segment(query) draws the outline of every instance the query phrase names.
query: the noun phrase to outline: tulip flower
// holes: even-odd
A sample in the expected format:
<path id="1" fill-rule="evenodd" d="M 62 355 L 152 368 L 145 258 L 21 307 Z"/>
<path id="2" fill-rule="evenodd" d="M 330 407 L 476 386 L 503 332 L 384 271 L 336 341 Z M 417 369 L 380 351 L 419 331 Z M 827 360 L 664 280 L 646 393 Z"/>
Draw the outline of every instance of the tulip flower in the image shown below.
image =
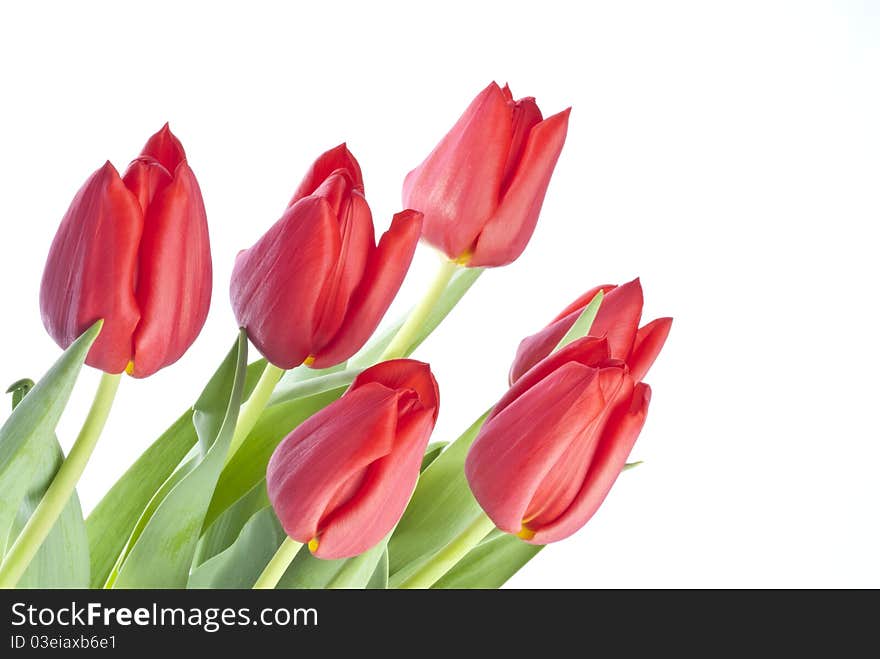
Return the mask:
<path id="1" fill-rule="evenodd" d="M 195 340 L 206 319 L 211 299 L 212 269 L 206 215 L 198 183 L 187 162 L 184 149 L 167 124 L 147 141 L 146 145 L 121 178 L 110 161 L 94 173 L 80 189 L 64 217 L 50 249 L 42 281 L 40 303 L 43 322 L 52 338 L 64 349 L 100 318 L 105 323 L 85 362 L 112 375 L 126 371 L 135 377 L 145 377 L 178 360 Z"/>
<path id="2" fill-rule="evenodd" d="M 545 119 L 534 99 L 530 97 L 514 100 L 508 86 L 501 88 L 494 81 L 478 95 L 450 131 L 422 163 L 406 177 L 403 188 L 404 205 L 424 212 L 423 234 L 426 240 L 453 260 L 473 267 L 506 265 L 520 256 L 534 231 L 549 182 L 566 137 L 570 108 Z"/>
<path id="3" fill-rule="evenodd" d="M 231 280 L 231 299 L 236 318 L 258 350 L 277 368 L 288 369 L 303 363 L 319 368 L 336 365 L 354 354 L 372 334 L 400 287 L 413 256 L 421 230 L 421 213 L 409 209 L 394 216 L 391 226 L 376 246 L 371 211 L 366 201 L 360 167 L 344 143 L 322 155 L 312 166 L 281 218 L 252 247 L 238 254 Z"/>
<path id="4" fill-rule="evenodd" d="M 402 515 L 416 483 L 423 454 L 437 417 L 439 397 L 437 385 L 428 365 L 414 360 L 403 359 L 382 362 L 362 372 L 343 396 L 305 421 L 279 444 L 268 465 L 267 482 L 269 498 L 288 536 L 294 540 L 308 545 L 316 557 L 331 559 L 355 556 L 372 547 L 390 532 Z"/>
<path id="5" fill-rule="evenodd" d="M 620 286 L 608 285 L 595 287 L 586 292 L 565 309 L 541 331 L 523 340 L 520 344 L 510 371 L 510 383 L 515 382 L 527 371 L 551 352 L 574 324 L 583 310 L 600 290 L 604 293 L 601 305 L 590 329 L 591 336 L 607 336 L 612 357 L 626 362 L 634 380 L 639 381 L 643 379 L 664 345 L 672 324 L 672 318 L 659 318 L 639 328 L 643 304 L 643 294 L 639 278 Z"/>
<path id="6" fill-rule="evenodd" d="M 586 337 L 573 342 L 539 363 L 516 381 L 493 410 L 482 427 L 467 456 L 465 472 L 473 494 L 493 523 L 501 530 L 512 533 L 533 544 L 544 544 L 565 538 L 586 524 L 602 503 L 622 469 L 644 423 L 650 399 L 650 387 L 636 381 L 623 361 L 613 358 L 608 338 Z"/>

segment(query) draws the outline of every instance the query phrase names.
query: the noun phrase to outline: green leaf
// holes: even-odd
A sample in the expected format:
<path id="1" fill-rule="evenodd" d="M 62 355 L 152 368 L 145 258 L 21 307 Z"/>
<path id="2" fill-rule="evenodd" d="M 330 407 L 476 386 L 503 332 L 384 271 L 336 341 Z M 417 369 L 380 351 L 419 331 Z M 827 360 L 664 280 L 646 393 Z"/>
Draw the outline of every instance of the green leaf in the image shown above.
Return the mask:
<path id="1" fill-rule="evenodd" d="M 349 559 L 325 560 L 316 558 L 305 548 L 300 551 L 277 585 L 277 589 L 363 589 L 370 582 L 380 561 L 386 552 L 387 538 L 360 555 Z"/>
<path id="2" fill-rule="evenodd" d="M 54 461 L 51 453 L 47 454 L 55 440 L 55 430 L 89 350 L 100 330 L 100 320 L 75 340 L 31 391 L 22 398 L 0 430 L 0 538 L 0 558 L 4 555 L 17 536 L 12 533 L 21 508 L 28 494 L 32 493 L 41 464 Z"/>
<path id="3" fill-rule="evenodd" d="M 91 588 L 100 588 L 105 584 L 118 558 L 123 552 L 143 512 L 161 486 L 165 483 L 195 445 L 198 439 L 192 420 L 193 411 L 191 407 L 177 419 L 141 456 L 110 489 L 86 520 L 89 541 L 91 562 Z M 245 391 L 249 395 L 266 365 L 266 359 L 259 359 L 248 366 Z"/>
<path id="4" fill-rule="evenodd" d="M 35 383 L 28 378 L 24 378 L 13 383 L 6 391 L 6 393 L 12 393 L 12 409 L 14 410 L 28 392 L 34 387 Z"/>
<path id="5" fill-rule="evenodd" d="M 393 588 L 403 582 L 419 567 L 456 537 L 478 517 L 484 513 L 472 495 L 464 473 L 464 465 L 468 450 L 487 416 L 487 412 L 460 437 L 446 448 L 425 470 L 420 477 L 412 498 L 389 543 L 389 585 Z"/>
<path id="6" fill-rule="evenodd" d="M 504 533 L 497 535 L 493 533 L 470 552 L 432 587 L 436 589 L 498 589 L 514 574 L 543 549 L 542 545 L 532 545 L 524 542 L 515 536 Z"/>
<path id="7" fill-rule="evenodd" d="M 556 346 L 552 352 L 555 352 L 576 340 L 588 335 L 594 321 L 601 305 L 604 295 L 603 291 L 599 290 L 591 300 L 584 308 L 573 325 Z"/>
<path id="8" fill-rule="evenodd" d="M 388 589 L 389 557 L 387 547 L 386 547 L 377 565 L 373 574 L 367 584 L 365 589 Z"/>
<path id="9" fill-rule="evenodd" d="M 418 347 L 436 328 L 442 322 L 484 271 L 484 268 L 460 268 L 456 273 L 443 293 L 408 351 L 407 355 L 412 354 Z M 364 368 L 373 364 L 378 360 L 408 316 L 408 312 L 348 361 L 348 367 Z"/>
<path id="10" fill-rule="evenodd" d="M 234 543 L 247 522 L 258 512 L 269 506 L 269 502 L 264 479 L 237 501 L 220 514 L 214 522 L 209 526 L 200 539 L 194 565 L 198 565 L 222 552 Z"/>
<path id="11" fill-rule="evenodd" d="M 340 397 L 348 385 L 301 399 L 296 399 L 269 406 L 264 412 L 244 442 L 223 470 L 218 481 L 211 504 L 205 517 L 205 528 L 213 523 L 222 512 L 237 501 L 265 478 L 268 462 L 277 445 L 297 426 L 312 415 Z"/>
<path id="12" fill-rule="evenodd" d="M 154 495 L 169 478 L 198 440 L 192 423 L 190 411 L 182 416 L 154 442 L 111 488 L 88 517 L 86 521 L 91 561 L 91 588 L 101 588 L 105 584 L 119 556 L 123 551 L 137 522 Z"/>
<path id="13" fill-rule="evenodd" d="M 238 415 L 245 384 L 247 343 L 246 334 L 241 331 L 234 347 L 210 381 L 194 407 L 193 420 L 199 439 L 200 454 L 194 457 L 192 469 L 173 485 L 153 512 L 124 561 L 113 585 L 120 588 L 185 587 L 208 506 L 222 468 Z"/>
<path id="14" fill-rule="evenodd" d="M 420 473 L 425 471 L 426 468 L 441 454 L 444 449 L 448 446 L 449 442 L 441 441 L 430 443 L 426 448 L 420 468 Z"/>
<path id="15" fill-rule="evenodd" d="M 251 588 L 286 536 L 271 507 L 264 507 L 250 517 L 233 543 L 195 569 L 189 579 L 188 588 L 231 588 L 246 589 Z"/>

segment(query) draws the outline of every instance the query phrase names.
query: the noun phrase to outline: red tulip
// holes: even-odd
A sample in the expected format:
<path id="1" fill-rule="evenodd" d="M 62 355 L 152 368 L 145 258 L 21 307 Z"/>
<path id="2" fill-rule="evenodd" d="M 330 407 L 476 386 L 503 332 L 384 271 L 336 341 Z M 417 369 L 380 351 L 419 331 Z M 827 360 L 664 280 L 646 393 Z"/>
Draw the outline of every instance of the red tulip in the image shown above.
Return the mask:
<path id="1" fill-rule="evenodd" d="M 273 364 L 286 370 L 304 362 L 317 368 L 336 365 L 354 354 L 373 333 L 397 292 L 410 265 L 420 234 L 422 214 L 408 209 L 394 216 L 391 226 L 376 246 L 371 212 L 366 202 L 360 167 L 344 143 L 322 155 L 311 168 L 281 218 L 252 247 L 238 254 L 231 280 L 231 299 L 236 318 L 258 350 Z"/>
<path id="2" fill-rule="evenodd" d="M 108 373 L 128 372 L 135 377 L 145 377 L 178 360 L 194 341 L 203 326 L 211 302 L 212 268 L 205 210 L 197 180 L 188 165 L 183 147 L 166 125 L 152 137 L 121 178 L 109 161 L 89 178 L 77 194 L 62 221 L 49 253 L 42 281 L 40 300 L 43 322 L 51 336 L 63 349 L 98 319 L 105 319 L 102 330 L 85 362 Z"/>
<path id="3" fill-rule="evenodd" d="M 545 329 L 521 341 L 510 371 L 510 383 L 515 382 L 530 368 L 549 354 L 574 324 L 583 310 L 600 290 L 605 294 L 597 315 L 589 332 L 591 336 L 607 336 L 612 357 L 626 362 L 635 381 L 642 380 L 664 345 L 672 324 L 672 318 L 659 318 L 639 328 L 643 304 L 643 292 L 638 278 L 620 286 L 609 285 L 599 286 L 589 290 L 565 309 Z"/>
<path id="4" fill-rule="evenodd" d="M 534 98 L 528 97 L 514 101 L 508 86 L 501 88 L 494 81 L 480 93 L 449 132 L 423 162 L 406 177 L 403 188 L 404 206 L 421 210 L 425 215 L 423 233 L 427 241 L 453 259 L 471 266 L 500 266 L 514 261 L 523 251 L 534 231 L 549 182 L 566 137 L 570 108 L 544 120 Z"/>
<path id="5" fill-rule="evenodd" d="M 534 544 L 544 544 L 566 538 L 584 525 L 598 509 L 622 469 L 644 423 L 650 398 L 649 386 L 636 382 L 623 361 L 611 357 L 610 342 L 605 338 L 586 337 L 573 342 L 539 363 L 516 381 L 493 410 L 474 441 L 467 458 L 465 471 L 474 496 L 497 527 Z"/>
<path id="6" fill-rule="evenodd" d="M 309 418 L 280 443 L 267 466 L 267 485 L 270 500 L 288 536 L 309 546 L 316 557 L 330 559 L 355 556 L 375 545 L 393 529 L 403 512 L 415 486 L 423 454 L 437 417 L 439 398 L 437 384 L 428 365 L 414 360 L 402 359 L 379 363 L 358 375 L 344 396 Z"/>

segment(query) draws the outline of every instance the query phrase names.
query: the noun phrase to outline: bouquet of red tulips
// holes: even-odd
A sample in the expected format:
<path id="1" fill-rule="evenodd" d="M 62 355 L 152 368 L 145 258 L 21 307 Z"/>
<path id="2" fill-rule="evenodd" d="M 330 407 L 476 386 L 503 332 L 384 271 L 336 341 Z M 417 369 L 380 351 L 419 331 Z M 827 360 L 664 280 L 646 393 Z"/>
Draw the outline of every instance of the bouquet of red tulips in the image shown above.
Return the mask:
<path id="1" fill-rule="evenodd" d="M 641 326 L 641 282 L 592 287 L 518 348 L 509 375 L 510 389 L 453 442 L 430 441 L 442 396 L 429 364 L 409 358 L 486 269 L 511 263 L 522 253 L 535 229 L 549 182 L 565 141 L 569 110 L 545 118 L 533 98 L 514 99 L 509 89 L 492 83 L 479 94 L 433 151 L 403 180 L 403 209 L 377 241 L 359 163 L 344 143 L 317 157 L 277 220 L 256 243 L 238 254 L 230 284 L 230 300 L 239 328 L 232 347 L 195 401 L 124 473 L 85 519 L 75 487 L 103 429 L 123 374 L 141 379 L 174 364 L 197 338 L 208 314 L 212 290 L 212 265 L 206 208 L 183 147 L 166 124 L 121 174 L 109 161 L 91 175 L 76 194 L 50 247 L 39 302 L 46 330 L 64 351 L 43 379 L 11 385 L 13 410 L 0 432 L 0 587 L 201 588 L 497 588 L 549 543 L 564 539 L 588 523 L 621 473 L 646 418 L 652 390 L 642 381 L 666 340 L 672 320 L 664 317 Z M 375 333 L 406 275 L 420 238 L 443 254 L 434 282 L 404 318 Z M 54 432 L 84 363 L 104 372 L 90 410 L 66 457 Z M 262 356 L 249 362 L 249 344 Z"/>

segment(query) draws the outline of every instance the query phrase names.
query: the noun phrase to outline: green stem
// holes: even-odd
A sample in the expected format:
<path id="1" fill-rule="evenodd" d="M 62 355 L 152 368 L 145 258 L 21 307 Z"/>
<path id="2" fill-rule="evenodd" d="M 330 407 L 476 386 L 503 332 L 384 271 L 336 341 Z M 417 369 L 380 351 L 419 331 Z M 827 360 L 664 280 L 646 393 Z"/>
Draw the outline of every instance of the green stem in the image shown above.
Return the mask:
<path id="1" fill-rule="evenodd" d="M 440 266 L 434 279 L 423 297 L 407 318 L 380 357 L 378 361 L 400 358 L 406 356 L 416 337 L 460 265 L 454 261 L 444 259 Z"/>
<path id="2" fill-rule="evenodd" d="M 485 514 L 480 513 L 465 529 L 442 549 L 433 556 L 416 571 L 400 584 L 399 588 L 406 589 L 422 589 L 429 588 L 451 569 L 475 547 L 494 529 L 494 524 Z"/>
<path id="3" fill-rule="evenodd" d="M 22 530 L 0 567 L 0 588 L 12 588 L 17 584 L 70 498 L 103 430 L 119 385 L 121 374 L 105 374 L 101 378 L 94 400 L 83 425 L 70 451 L 34 512 Z"/>
<path id="4" fill-rule="evenodd" d="M 275 387 L 283 375 L 285 371 L 268 362 L 250 396 L 242 407 L 238 417 L 236 427 L 226 457 L 226 465 L 235 454 L 256 424 L 260 416 L 266 407 Z"/>
<path id="5" fill-rule="evenodd" d="M 277 584 L 292 562 L 303 545 L 287 536 L 284 541 L 266 566 L 254 585 L 252 589 L 274 589 Z"/>

